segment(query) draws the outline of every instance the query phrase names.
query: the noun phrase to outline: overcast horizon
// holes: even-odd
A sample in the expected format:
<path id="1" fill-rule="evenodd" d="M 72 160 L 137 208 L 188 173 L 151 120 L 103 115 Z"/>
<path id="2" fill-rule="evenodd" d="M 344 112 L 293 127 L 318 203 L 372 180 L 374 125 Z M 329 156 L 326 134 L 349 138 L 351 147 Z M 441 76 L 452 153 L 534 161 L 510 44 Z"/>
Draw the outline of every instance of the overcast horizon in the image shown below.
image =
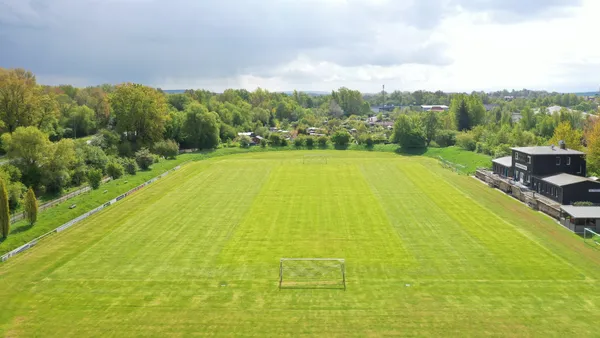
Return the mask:
<path id="1" fill-rule="evenodd" d="M 595 23 L 600 12 L 600 1 L 588 0 L 419 0 L 397 2 L 390 0 L 301 0 L 295 1 L 257 0 L 208 0 L 200 2 L 191 0 L 0 0 L 0 67 L 29 69 L 35 73 L 41 84 L 86 86 L 107 83 L 135 82 L 165 89 L 206 89 L 218 92 L 228 88 L 254 89 L 259 87 L 274 91 L 329 91 L 343 86 L 369 93 L 380 92 L 384 83 L 388 92 L 422 90 L 456 92 L 532 89 L 563 92 L 597 92 L 600 85 L 600 45 L 597 40 Z"/>

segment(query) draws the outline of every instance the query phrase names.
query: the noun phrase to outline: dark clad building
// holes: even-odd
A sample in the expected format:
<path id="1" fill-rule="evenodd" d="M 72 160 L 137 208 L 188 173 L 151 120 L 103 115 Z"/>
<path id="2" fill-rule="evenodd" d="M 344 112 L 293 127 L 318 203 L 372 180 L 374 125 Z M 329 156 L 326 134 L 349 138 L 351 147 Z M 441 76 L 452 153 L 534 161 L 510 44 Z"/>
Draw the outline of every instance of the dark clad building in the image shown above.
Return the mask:
<path id="1" fill-rule="evenodd" d="M 600 183 L 586 178 L 586 161 L 583 152 L 567 148 L 563 141 L 557 146 L 518 147 L 512 148 L 512 155 L 493 160 L 493 172 L 498 175 L 511 178 L 530 189 L 564 205 L 573 204 L 574 202 L 585 201 L 600 204 Z"/>

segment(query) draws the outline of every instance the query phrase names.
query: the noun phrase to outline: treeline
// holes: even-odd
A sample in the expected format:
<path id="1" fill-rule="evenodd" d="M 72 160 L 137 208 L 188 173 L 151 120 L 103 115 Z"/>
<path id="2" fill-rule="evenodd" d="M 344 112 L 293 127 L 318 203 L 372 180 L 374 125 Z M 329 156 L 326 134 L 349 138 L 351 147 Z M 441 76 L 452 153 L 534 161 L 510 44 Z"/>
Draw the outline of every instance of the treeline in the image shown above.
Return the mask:
<path id="1" fill-rule="evenodd" d="M 531 108 L 535 101 L 531 102 L 518 112 L 511 112 L 499 105 L 487 111 L 479 94 L 457 94 L 452 96 L 449 110 L 445 112 L 413 112 L 405 109 L 395 121 L 392 140 L 404 147 L 410 148 L 432 146 L 447 146 L 456 145 L 466 150 L 478 152 L 497 157 L 510 155 L 510 148 L 517 146 L 548 145 L 553 144 L 557 145 L 560 140 L 564 140 L 569 148 L 585 151 L 587 155 L 589 172 L 595 175 L 600 174 L 600 124 L 597 116 L 563 108 L 550 114 L 544 107 L 535 109 Z"/>
<path id="2" fill-rule="evenodd" d="M 534 107 L 542 107 L 559 106 L 571 108 L 584 112 L 595 111 L 599 105 L 596 102 L 588 100 L 585 97 L 570 93 L 560 93 L 541 91 L 533 91 L 524 89 L 519 91 L 500 91 L 488 93 L 482 92 L 474 92 L 470 94 L 473 96 L 478 96 L 481 100 L 483 104 L 488 104 L 499 105 L 507 110 L 514 111 L 519 111 L 527 106 Z M 390 93 L 365 94 L 365 100 L 372 106 L 390 105 L 407 107 L 425 105 L 450 105 L 452 98 L 455 94 L 438 91 L 433 92 L 429 91 L 418 90 L 413 92 L 394 91 Z"/>
<path id="3" fill-rule="evenodd" d="M 273 146 L 326 147 L 331 143 L 340 148 L 352 143 L 364 144 L 367 148 L 377 143 L 395 142 L 405 147 L 446 146 L 454 145 L 495 156 L 507 155 L 510 146 L 546 144 L 568 123 L 575 138 L 568 146 L 592 149 L 594 124 L 580 112 L 566 109 L 546 115 L 546 107 L 555 102 L 567 103 L 572 106 L 583 104 L 582 98 L 558 94 L 531 92 L 506 100 L 503 95 L 491 93 L 450 94 L 439 91 L 394 92 L 385 96 L 385 102 L 405 106 L 392 112 L 372 113 L 371 107 L 383 99 L 383 95 L 365 95 L 355 90 L 341 88 L 328 95 L 315 96 L 295 91 L 290 94 L 270 92 L 259 88 L 253 91 L 229 89 L 220 94 L 204 90 L 189 90 L 180 94 L 166 94 L 162 90 L 132 83 L 79 88 L 69 85 L 49 86 L 39 85 L 33 73 L 20 69 L 0 69 L 0 151 L 6 155 L 0 168 L 0 177 L 6 184 L 11 211 L 20 208 L 26 190 L 31 187 L 37 194 L 56 195 L 71 187 L 77 187 L 86 182 L 97 189 L 103 176 L 115 178 L 149 168 L 155 161 L 176 156 L 181 148 L 206 150 L 221 147 Z M 447 104 L 451 110 L 443 112 L 421 112 L 420 104 Z M 598 104 L 590 102 L 595 110 Z"/>

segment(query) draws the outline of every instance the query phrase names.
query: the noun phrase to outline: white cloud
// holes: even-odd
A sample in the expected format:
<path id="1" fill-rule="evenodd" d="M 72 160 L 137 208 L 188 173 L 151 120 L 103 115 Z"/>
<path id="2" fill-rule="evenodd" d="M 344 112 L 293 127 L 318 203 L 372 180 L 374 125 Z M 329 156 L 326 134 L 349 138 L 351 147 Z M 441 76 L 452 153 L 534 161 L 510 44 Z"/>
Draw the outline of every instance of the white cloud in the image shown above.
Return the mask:
<path id="1" fill-rule="evenodd" d="M 140 82 L 168 89 L 183 88 L 203 88 L 218 90 L 230 87 L 253 89 L 258 86 L 274 90 L 329 90 L 342 86 L 375 92 L 385 83 L 387 89 L 410 90 L 417 89 L 463 91 L 526 87 L 567 91 L 596 89 L 600 80 L 600 47 L 595 36 L 595 13 L 600 13 L 600 2 L 593 0 L 580 1 L 562 0 L 418 0 L 403 1 L 383 0 L 372 1 L 360 0 L 202 0 L 116 0 L 104 1 L 80 0 L 0 0 L 0 66 L 28 68 L 35 72 L 43 83 L 73 82 L 77 85 L 130 81 Z"/>

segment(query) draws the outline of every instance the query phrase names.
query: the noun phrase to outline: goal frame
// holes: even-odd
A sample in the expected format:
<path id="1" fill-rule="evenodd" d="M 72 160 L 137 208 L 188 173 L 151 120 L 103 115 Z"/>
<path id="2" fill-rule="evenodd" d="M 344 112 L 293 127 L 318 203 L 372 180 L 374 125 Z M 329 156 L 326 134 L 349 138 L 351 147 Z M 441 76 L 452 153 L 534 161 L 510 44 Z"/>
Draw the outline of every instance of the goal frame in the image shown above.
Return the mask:
<path id="1" fill-rule="evenodd" d="M 320 160 L 324 162 L 319 164 L 328 164 L 328 156 L 322 155 L 304 155 L 303 158 L 303 164 L 309 164 L 310 162 L 307 163 L 307 160 Z"/>
<path id="2" fill-rule="evenodd" d="M 588 228 L 584 228 L 583 235 L 583 239 L 585 243 L 589 245 L 592 244 L 596 244 L 596 248 L 600 249 L 600 234 Z M 594 237 L 598 237 L 598 240 L 594 239 Z M 588 243 L 588 238 L 590 242 L 592 243 Z M 588 236 L 589 233 L 589 238 Z"/>
<path id="3" fill-rule="evenodd" d="M 346 290 L 346 278 L 345 259 L 341 258 L 280 258 L 279 273 L 279 290 L 281 290 L 283 281 L 283 263 L 286 261 L 334 261 L 340 263 L 340 271 L 342 275 L 342 284 L 345 292 Z"/>

